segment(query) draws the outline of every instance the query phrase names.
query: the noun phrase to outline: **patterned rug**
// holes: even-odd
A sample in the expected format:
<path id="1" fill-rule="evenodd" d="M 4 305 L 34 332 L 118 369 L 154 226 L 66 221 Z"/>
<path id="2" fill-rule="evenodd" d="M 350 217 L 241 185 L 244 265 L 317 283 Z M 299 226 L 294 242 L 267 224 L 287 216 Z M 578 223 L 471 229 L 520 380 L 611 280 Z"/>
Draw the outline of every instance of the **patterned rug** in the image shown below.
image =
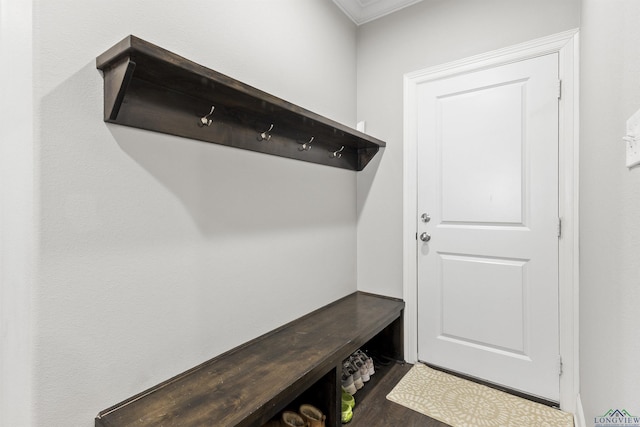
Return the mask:
<path id="1" fill-rule="evenodd" d="M 422 364 L 415 364 L 388 395 L 387 399 L 454 427 L 573 427 L 573 416 L 568 413 L 506 393 L 432 369 Z"/>

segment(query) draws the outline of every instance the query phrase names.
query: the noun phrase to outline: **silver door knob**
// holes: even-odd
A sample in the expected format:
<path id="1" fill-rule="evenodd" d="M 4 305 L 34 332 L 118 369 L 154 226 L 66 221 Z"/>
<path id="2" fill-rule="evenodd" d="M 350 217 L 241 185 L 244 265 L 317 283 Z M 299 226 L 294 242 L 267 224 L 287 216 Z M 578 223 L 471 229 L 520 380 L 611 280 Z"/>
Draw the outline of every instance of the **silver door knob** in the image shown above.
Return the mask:
<path id="1" fill-rule="evenodd" d="M 430 235 L 425 232 L 424 232 L 420 234 L 420 240 L 424 242 L 426 242 L 430 241 L 431 237 Z"/>
<path id="2" fill-rule="evenodd" d="M 429 215 L 430 214 L 424 213 L 421 216 L 421 220 L 426 223 L 428 223 L 431 219 Z"/>

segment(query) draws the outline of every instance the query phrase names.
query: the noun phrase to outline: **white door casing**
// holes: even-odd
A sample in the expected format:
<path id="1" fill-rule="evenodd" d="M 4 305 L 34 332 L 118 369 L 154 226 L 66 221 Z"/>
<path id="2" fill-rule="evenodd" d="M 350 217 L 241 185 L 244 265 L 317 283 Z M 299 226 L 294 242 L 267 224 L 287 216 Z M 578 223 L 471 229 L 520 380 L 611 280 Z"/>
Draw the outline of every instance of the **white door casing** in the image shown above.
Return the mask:
<path id="1" fill-rule="evenodd" d="M 418 354 L 419 360 L 551 400 L 559 401 L 558 331 L 558 53 L 551 54 L 423 83 L 418 88 L 418 213 L 430 213 L 430 221 L 417 223 L 418 233 L 431 235 L 429 241 L 418 240 Z"/>
<path id="2" fill-rule="evenodd" d="M 418 357 L 417 342 L 417 264 L 418 254 L 416 242 L 417 188 L 417 89 L 420 84 L 471 71 L 519 61 L 552 53 L 559 53 L 559 76 L 562 83 L 562 95 L 559 114 L 559 215 L 562 220 L 562 236 L 559 241 L 559 340 L 564 374 L 560 378 L 560 404 L 562 409 L 572 412 L 577 408 L 576 402 L 579 390 L 578 361 L 578 196 L 578 65 L 579 39 L 577 29 L 565 32 L 453 62 L 406 74 L 404 80 L 404 153 L 403 248 L 404 256 L 403 275 L 404 297 L 406 304 L 404 315 L 405 323 L 405 358 L 410 362 L 416 362 Z"/>

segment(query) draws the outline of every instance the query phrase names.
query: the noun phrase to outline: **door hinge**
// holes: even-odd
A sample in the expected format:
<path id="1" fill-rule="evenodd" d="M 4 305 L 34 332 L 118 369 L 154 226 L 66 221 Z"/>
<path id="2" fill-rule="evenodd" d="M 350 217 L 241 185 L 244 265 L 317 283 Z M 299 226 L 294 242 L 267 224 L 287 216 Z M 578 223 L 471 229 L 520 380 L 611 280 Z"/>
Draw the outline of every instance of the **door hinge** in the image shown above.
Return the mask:
<path id="1" fill-rule="evenodd" d="M 562 218 L 558 218 L 558 238 L 561 238 L 562 234 Z"/>
<path id="2" fill-rule="evenodd" d="M 561 99 L 562 93 L 562 80 L 558 80 L 557 87 L 557 98 L 560 99 Z"/>
<path id="3" fill-rule="evenodd" d="M 562 358 L 559 354 L 558 357 L 558 374 L 560 377 L 563 373 L 563 365 Z"/>

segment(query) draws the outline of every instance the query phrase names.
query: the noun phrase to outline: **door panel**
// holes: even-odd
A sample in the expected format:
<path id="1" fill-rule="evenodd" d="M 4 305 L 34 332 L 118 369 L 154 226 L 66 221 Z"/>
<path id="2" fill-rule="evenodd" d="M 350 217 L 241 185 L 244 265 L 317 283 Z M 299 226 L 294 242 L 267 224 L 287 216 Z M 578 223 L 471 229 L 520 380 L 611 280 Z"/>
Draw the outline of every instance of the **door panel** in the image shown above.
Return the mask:
<path id="1" fill-rule="evenodd" d="M 442 146 L 442 221 L 447 222 L 496 223 L 522 223 L 522 201 L 521 197 L 522 173 L 521 163 L 522 147 L 522 126 L 520 113 L 522 109 L 524 81 L 506 83 L 497 87 L 481 88 L 471 91 L 448 95 L 439 99 L 437 112 L 442 131 L 441 137 L 448 143 Z M 478 143 L 480 135 L 493 135 L 482 144 Z M 485 105 L 493 105 L 490 109 Z"/>
<path id="2" fill-rule="evenodd" d="M 525 354 L 524 326 L 525 322 L 524 301 L 526 293 L 525 284 L 523 279 L 526 262 L 519 260 L 439 254 L 441 267 L 442 319 L 442 336 L 461 345 L 484 346 L 487 351 L 500 350 L 520 354 Z M 488 292 L 499 295 L 502 299 L 485 300 L 484 295 Z M 475 277 L 473 281 L 466 279 L 471 276 Z M 475 319 L 470 323 L 469 318 Z M 479 300 L 485 303 L 478 304 Z"/>
<path id="3" fill-rule="evenodd" d="M 430 222 L 418 221 L 418 231 L 432 235 L 428 242 L 418 241 L 418 350 L 420 360 L 551 400 L 559 400 L 558 355 L 558 105 L 558 62 L 557 53 L 519 62 L 424 83 L 418 89 L 418 214 L 429 213 Z"/>

